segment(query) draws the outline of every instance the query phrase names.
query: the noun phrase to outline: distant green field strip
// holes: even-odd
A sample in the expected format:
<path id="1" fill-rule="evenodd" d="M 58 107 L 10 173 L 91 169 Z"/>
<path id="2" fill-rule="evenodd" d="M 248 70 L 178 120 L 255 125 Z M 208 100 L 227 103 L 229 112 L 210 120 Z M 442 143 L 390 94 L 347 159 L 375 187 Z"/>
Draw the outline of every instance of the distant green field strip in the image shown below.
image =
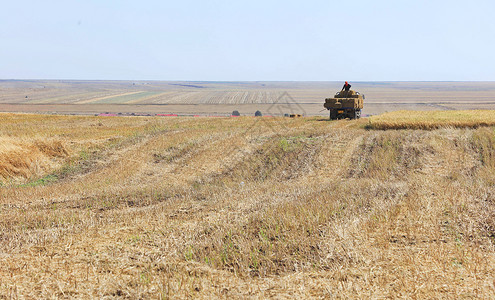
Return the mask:
<path id="1" fill-rule="evenodd" d="M 144 98 L 156 95 L 162 93 L 160 92 L 142 91 L 144 92 L 140 92 L 132 94 L 115 96 L 116 97 L 111 97 L 103 99 L 102 99 L 91 103 L 104 103 L 108 104 L 109 103 L 117 104 L 121 103 L 125 103 L 133 101 L 133 102 L 138 100 Z"/>

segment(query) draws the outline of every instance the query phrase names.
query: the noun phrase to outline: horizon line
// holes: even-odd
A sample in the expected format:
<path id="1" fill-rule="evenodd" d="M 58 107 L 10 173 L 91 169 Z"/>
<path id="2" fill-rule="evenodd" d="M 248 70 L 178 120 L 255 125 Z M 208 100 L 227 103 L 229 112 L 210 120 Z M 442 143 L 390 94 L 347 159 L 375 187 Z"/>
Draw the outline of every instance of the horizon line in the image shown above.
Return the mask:
<path id="1" fill-rule="evenodd" d="M 342 82 L 346 81 L 359 83 L 374 82 L 419 82 L 417 83 L 426 82 L 495 82 L 495 80 L 184 80 L 176 79 L 172 80 L 162 79 L 98 79 L 60 79 L 44 79 L 20 78 L 16 79 L 12 78 L 6 79 L 1 78 L 0 81 L 103 81 L 111 81 L 134 82 L 199 82 L 203 83 L 214 82 L 227 83 L 250 82 Z"/>

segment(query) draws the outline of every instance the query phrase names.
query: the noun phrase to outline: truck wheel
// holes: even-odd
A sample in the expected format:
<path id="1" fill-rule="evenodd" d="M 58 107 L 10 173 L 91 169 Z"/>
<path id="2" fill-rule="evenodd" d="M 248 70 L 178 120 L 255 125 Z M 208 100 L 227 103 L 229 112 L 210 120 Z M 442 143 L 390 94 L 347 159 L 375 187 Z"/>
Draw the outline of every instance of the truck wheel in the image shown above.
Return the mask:
<path id="1" fill-rule="evenodd" d="M 337 119 L 337 111 L 333 109 L 330 109 L 330 120 L 334 120 Z"/>
<path id="2" fill-rule="evenodd" d="M 352 120 L 356 118 L 356 111 L 354 110 L 350 110 L 352 111 L 348 112 L 348 114 L 347 114 L 350 120 Z"/>
<path id="3" fill-rule="evenodd" d="M 361 110 L 359 109 L 355 111 L 355 119 L 359 119 L 361 116 Z"/>

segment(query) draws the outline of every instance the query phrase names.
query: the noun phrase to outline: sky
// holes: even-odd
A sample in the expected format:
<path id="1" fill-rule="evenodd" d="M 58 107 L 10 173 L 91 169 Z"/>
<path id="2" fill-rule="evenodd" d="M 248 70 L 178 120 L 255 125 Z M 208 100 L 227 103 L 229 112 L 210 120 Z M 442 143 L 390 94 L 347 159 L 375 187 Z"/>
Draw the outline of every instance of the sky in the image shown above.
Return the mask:
<path id="1" fill-rule="evenodd" d="M 165 1 L 161 0 L 44 0 L 4 1 L 0 2 L 0 79 L 71 79 L 94 80 L 180 80 L 203 81 L 482 81 L 495 81 L 495 1 L 421 0 L 358 0 L 354 1 L 310 0 L 303 1 L 253 0 L 244 1 L 202 0 Z"/>

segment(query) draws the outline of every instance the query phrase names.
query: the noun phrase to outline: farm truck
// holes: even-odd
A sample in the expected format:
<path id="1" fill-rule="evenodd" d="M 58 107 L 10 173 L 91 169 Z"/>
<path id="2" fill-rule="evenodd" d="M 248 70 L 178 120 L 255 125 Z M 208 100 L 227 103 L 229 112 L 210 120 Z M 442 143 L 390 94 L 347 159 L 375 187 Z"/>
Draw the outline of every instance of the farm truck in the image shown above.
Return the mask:
<path id="1" fill-rule="evenodd" d="M 330 111 L 330 118 L 331 120 L 347 118 L 354 119 L 360 118 L 361 114 L 361 110 L 363 107 L 363 101 L 365 98 L 365 96 L 359 93 L 352 90 L 347 91 L 343 90 L 335 94 L 334 98 L 326 98 L 325 101 L 324 107 Z"/>

